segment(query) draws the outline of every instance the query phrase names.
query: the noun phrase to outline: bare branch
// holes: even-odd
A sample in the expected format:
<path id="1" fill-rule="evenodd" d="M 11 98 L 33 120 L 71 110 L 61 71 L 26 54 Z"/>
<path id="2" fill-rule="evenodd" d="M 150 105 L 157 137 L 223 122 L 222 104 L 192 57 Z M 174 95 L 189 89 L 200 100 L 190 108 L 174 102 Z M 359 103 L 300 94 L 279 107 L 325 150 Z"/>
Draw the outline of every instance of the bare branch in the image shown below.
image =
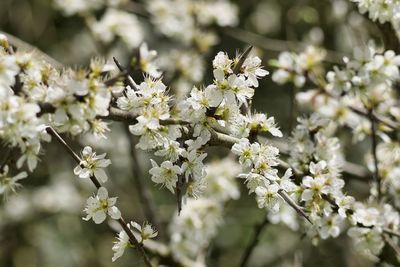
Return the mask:
<path id="1" fill-rule="evenodd" d="M 254 233 L 252 238 L 250 242 L 246 247 L 241 259 L 240 265 L 238 266 L 243 267 L 247 267 L 248 263 L 253 251 L 258 244 L 260 240 L 261 234 L 265 228 L 269 223 L 268 217 L 265 214 L 264 217 L 263 221 L 258 224 L 255 225 L 254 229 Z"/>

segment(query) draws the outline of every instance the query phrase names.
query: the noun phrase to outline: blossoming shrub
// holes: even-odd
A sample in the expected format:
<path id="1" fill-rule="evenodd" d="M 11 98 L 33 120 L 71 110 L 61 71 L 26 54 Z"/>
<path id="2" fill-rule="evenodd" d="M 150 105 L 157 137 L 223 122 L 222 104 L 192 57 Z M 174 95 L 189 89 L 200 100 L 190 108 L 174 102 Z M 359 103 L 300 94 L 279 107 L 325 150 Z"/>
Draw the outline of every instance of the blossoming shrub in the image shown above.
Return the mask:
<path id="1" fill-rule="evenodd" d="M 129 2 L 122 0 L 62 1 L 54 0 L 54 6 L 67 16 L 79 16 L 85 21 L 87 29 L 107 56 L 113 53 L 113 45 L 123 44 L 130 57 L 122 63 L 115 57 L 111 60 L 93 58 L 88 67 L 60 68 L 30 52 L 13 45 L 6 35 L 0 34 L 0 139 L 2 143 L 0 158 L 0 193 L 6 199 L 16 193 L 29 175 L 45 164 L 47 151 L 57 146 L 59 158 L 71 158 L 77 165 L 67 175 L 73 174 L 93 184 L 96 189 L 82 204 L 83 220 L 100 224 L 106 222 L 117 233 L 117 239 L 112 246 L 112 262 L 122 257 L 128 248 L 136 250 L 146 266 L 206 266 L 210 260 L 207 252 L 225 222 L 224 215 L 231 200 L 243 201 L 243 192 L 253 198 L 252 205 L 262 210 L 264 219 L 243 254 L 241 266 L 246 266 L 264 228 L 268 223 L 285 225 L 317 246 L 329 239 L 349 238 L 358 252 L 372 262 L 398 265 L 400 256 L 399 237 L 400 209 L 399 156 L 400 105 L 398 101 L 400 73 L 399 39 L 392 49 L 383 50 L 371 43 L 331 64 L 325 64 L 332 52 L 316 46 L 308 46 L 297 51 L 283 51 L 266 66 L 251 46 L 234 56 L 220 50 L 207 62 L 206 55 L 218 41 L 218 27 L 235 26 L 238 22 L 238 7 L 228 1 L 155 0 L 131 7 L 136 12 L 128 12 Z M 125 131 L 129 142 L 136 189 L 146 218 L 139 223 L 137 219 L 125 221 L 124 216 L 132 216 L 131 210 L 117 207 L 121 199 L 111 192 L 116 186 L 113 168 L 125 159 L 113 160 L 113 165 L 97 142 Z M 287 132 L 282 131 L 273 116 L 255 110 L 252 105 L 256 91 L 262 89 L 261 79 L 270 79 L 277 84 L 289 86 L 292 94 L 292 118 L 294 126 Z M 362 14 L 367 13 L 369 18 L 397 30 L 400 11 L 397 1 L 355 1 Z M 160 55 L 147 44 L 144 16 L 173 48 Z M 346 137 L 343 133 L 350 135 L 353 143 L 368 144 L 369 151 L 358 158 L 365 158 L 366 168 L 349 162 L 345 151 Z M 155 208 L 145 177 L 176 205 L 176 211 L 167 213 L 161 208 Z M 350 181 L 354 177 L 368 183 L 365 195 L 351 189 Z M 59 198 L 78 195 L 75 188 L 63 184 L 52 191 L 60 190 Z M 212 80 L 202 79 L 208 68 Z M 77 140 L 85 145 L 80 150 Z M 115 130 L 116 123 L 124 130 Z M 270 78 L 266 67 L 273 72 Z M 74 202 L 67 198 L 64 204 Z M 302 107 L 309 112 L 300 113 Z M 54 200 L 49 197 L 47 205 Z"/>

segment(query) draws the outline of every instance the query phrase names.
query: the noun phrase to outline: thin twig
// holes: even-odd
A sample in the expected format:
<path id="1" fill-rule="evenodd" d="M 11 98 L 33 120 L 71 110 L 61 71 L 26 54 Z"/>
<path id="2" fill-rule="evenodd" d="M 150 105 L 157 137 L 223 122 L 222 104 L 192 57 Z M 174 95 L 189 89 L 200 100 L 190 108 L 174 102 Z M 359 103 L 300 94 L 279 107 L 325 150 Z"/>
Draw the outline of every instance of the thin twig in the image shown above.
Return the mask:
<path id="1" fill-rule="evenodd" d="M 400 257 L 400 247 L 392 240 L 388 234 L 384 234 L 384 238 L 386 242 L 394 251 L 397 255 L 397 257 L 395 258 L 399 259 Z"/>
<path id="2" fill-rule="evenodd" d="M 8 150 L 4 153 L 2 162 L 0 164 L 0 172 L 2 171 L 7 163 L 11 156 L 11 153 L 12 149 L 10 148 L 8 149 L 6 149 Z"/>
<path id="3" fill-rule="evenodd" d="M 129 239 L 133 246 L 138 250 L 142 257 L 144 262 L 147 267 L 152 267 L 152 265 L 144 249 L 143 244 L 140 243 L 133 234 L 132 232 L 127 225 L 121 214 L 121 218 L 117 220 L 122 228 L 127 234 L 129 237 Z M 82 160 L 81 159 L 66 142 L 52 127 L 48 126 L 47 128 L 46 126 L 46 131 L 58 141 L 65 149 L 78 164 L 81 164 Z M 102 186 L 101 185 L 97 178 L 93 175 L 92 176 L 91 174 L 90 179 L 97 189 L 98 189 Z"/>
<path id="4" fill-rule="evenodd" d="M 122 65 L 114 56 L 113 59 L 114 61 L 121 73 L 124 73 L 128 84 L 133 90 L 139 90 L 139 88 L 138 86 L 133 79 Z"/>
<path id="5" fill-rule="evenodd" d="M 246 59 L 251 51 L 253 47 L 251 44 L 243 53 L 239 58 L 239 59 L 235 66 L 234 67 L 233 72 L 234 74 L 238 74 L 240 72 L 241 68 L 243 65 Z"/>
<path id="6" fill-rule="evenodd" d="M 264 229 L 269 223 L 268 216 L 264 215 L 265 216 L 262 222 L 254 226 L 254 233 L 252 238 L 250 242 L 246 247 L 241 259 L 240 266 L 241 267 L 246 267 L 251 256 L 253 251 L 259 242 L 260 241 L 261 233 L 262 233 Z"/>
<path id="7" fill-rule="evenodd" d="M 235 65 L 233 69 L 233 73 L 237 75 L 240 71 L 246 59 L 249 55 L 253 47 L 251 44 L 240 56 L 239 59 Z M 250 116 L 251 114 L 251 100 L 247 101 L 241 106 L 241 110 L 244 115 L 246 115 Z"/>
<path id="8" fill-rule="evenodd" d="M 303 50 L 309 45 L 301 42 L 288 41 L 280 40 L 269 38 L 263 36 L 243 29 L 235 28 L 226 28 L 221 32 L 233 38 L 241 41 L 245 43 L 250 43 L 265 50 L 279 52 L 296 48 L 298 52 Z M 347 54 L 335 51 L 325 50 L 327 54 L 325 61 L 331 63 L 339 64 L 343 64 L 343 57 L 349 56 Z"/>
<path id="9" fill-rule="evenodd" d="M 152 197 L 151 193 L 148 189 L 143 183 L 142 178 L 143 175 L 140 169 L 140 165 L 137 157 L 134 140 L 127 127 L 125 127 L 126 136 L 129 142 L 130 146 L 129 150 L 131 154 L 131 169 L 134 177 L 133 177 L 136 184 L 137 191 L 142 204 L 143 211 L 147 219 L 152 222 L 152 223 L 158 231 L 160 237 L 163 237 L 164 233 L 164 229 L 159 219 L 156 215 L 156 208 L 153 197 Z"/>
<path id="10" fill-rule="evenodd" d="M 374 168 L 374 172 L 373 176 L 375 181 L 377 185 L 377 189 L 378 199 L 382 198 L 381 197 L 382 192 L 381 187 L 381 182 L 379 176 L 378 162 L 377 153 L 377 143 L 376 128 L 375 121 L 372 116 L 372 108 L 370 112 L 371 134 L 371 139 L 372 143 L 371 146 L 371 150 L 373 158 Z"/>

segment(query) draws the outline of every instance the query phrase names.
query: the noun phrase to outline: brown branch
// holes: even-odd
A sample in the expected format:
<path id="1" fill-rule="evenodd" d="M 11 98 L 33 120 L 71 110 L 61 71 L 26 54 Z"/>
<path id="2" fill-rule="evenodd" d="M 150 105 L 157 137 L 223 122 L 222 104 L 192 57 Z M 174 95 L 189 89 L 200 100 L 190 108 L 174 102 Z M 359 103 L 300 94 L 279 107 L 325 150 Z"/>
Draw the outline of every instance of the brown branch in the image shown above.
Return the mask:
<path id="1" fill-rule="evenodd" d="M 124 74 L 126 78 L 127 84 L 134 90 L 139 90 L 138 86 L 133 79 L 122 65 L 114 56 L 113 59 L 114 61 L 121 73 L 125 73 Z"/>
<path id="2" fill-rule="evenodd" d="M 374 172 L 373 177 L 377 185 L 377 195 L 379 200 L 381 197 L 382 192 L 381 185 L 381 181 L 379 177 L 378 161 L 377 154 L 377 143 L 376 128 L 375 121 L 372 116 L 372 110 L 371 108 L 370 115 L 371 131 L 371 151 L 373 159 L 374 167 Z"/>
<path id="3" fill-rule="evenodd" d="M 246 267 L 251 256 L 253 251 L 258 244 L 260 240 L 261 234 L 265 228 L 269 223 L 268 216 L 264 215 L 265 216 L 262 222 L 259 223 L 254 226 L 254 233 L 252 238 L 250 242 L 246 247 L 241 259 L 239 267 Z"/>
<path id="4" fill-rule="evenodd" d="M 133 234 L 134 233 L 130 230 L 122 216 L 117 220 L 118 222 L 122 228 L 127 234 L 132 245 L 138 250 L 142 257 L 144 262 L 147 267 L 152 267 L 152 265 L 144 249 L 143 244 L 140 243 Z M 65 141 L 52 127 L 48 126 L 45 130 L 58 141 L 71 156 L 78 164 L 81 164 L 81 159 Z M 92 176 L 91 174 L 90 179 L 97 189 L 98 189 L 102 186 L 101 185 L 97 178 L 93 175 Z"/>

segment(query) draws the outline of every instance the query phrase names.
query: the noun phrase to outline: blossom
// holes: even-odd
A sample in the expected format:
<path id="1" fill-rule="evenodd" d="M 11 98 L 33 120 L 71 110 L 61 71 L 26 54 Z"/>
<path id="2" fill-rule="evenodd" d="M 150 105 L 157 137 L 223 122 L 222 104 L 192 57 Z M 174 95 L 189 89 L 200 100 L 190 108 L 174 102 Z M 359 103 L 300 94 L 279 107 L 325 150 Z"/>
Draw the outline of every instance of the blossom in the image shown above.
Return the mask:
<path id="1" fill-rule="evenodd" d="M 20 69 L 21 68 L 17 65 L 15 56 L 9 55 L 1 55 L 0 58 L 0 86 L 2 85 L 7 87 L 13 85 L 15 81 L 15 76 L 19 73 Z"/>
<path id="2" fill-rule="evenodd" d="M 143 243 L 145 240 L 153 238 L 157 236 L 158 234 L 158 232 L 152 228 L 151 224 L 144 222 L 142 226 L 135 222 L 131 222 L 132 226 L 140 233 L 140 238 L 138 241 L 139 243 Z"/>
<path id="3" fill-rule="evenodd" d="M 181 173 L 185 175 L 186 180 L 189 180 L 189 176 L 190 177 L 195 180 L 199 180 L 203 178 L 206 174 L 203 163 L 203 161 L 206 157 L 208 153 L 200 153 L 196 150 L 193 150 L 189 152 L 186 151 L 182 154 L 185 159 L 183 163 L 181 168 L 183 172 Z"/>
<path id="4" fill-rule="evenodd" d="M 252 115 L 249 119 L 249 126 L 251 129 L 256 131 L 259 130 L 262 132 L 268 132 L 272 135 L 276 137 L 283 137 L 282 133 L 276 125 L 274 117 L 269 117 L 268 120 L 266 115 L 262 113 L 257 113 Z"/>
<path id="5" fill-rule="evenodd" d="M 250 56 L 245 59 L 245 60 L 242 67 L 244 75 L 248 78 L 248 82 L 250 86 L 258 87 L 259 84 L 257 79 L 264 77 L 270 73 L 262 68 L 261 64 L 261 60 L 259 57 L 255 56 Z"/>
<path id="6" fill-rule="evenodd" d="M 184 150 L 184 149 L 180 147 L 180 144 L 176 141 L 167 141 L 169 142 L 165 142 L 161 148 L 155 152 L 155 155 L 164 157 L 171 161 L 172 162 L 176 162 L 182 154 Z"/>
<path id="7" fill-rule="evenodd" d="M 112 249 L 114 252 L 114 254 L 112 258 L 112 262 L 113 262 L 119 258 L 124 254 L 125 249 L 129 246 L 131 246 L 129 237 L 127 233 L 123 230 L 119 232 L 118 235 L 117 240 L 119 241 L 114 242 Z M 130 230 L 130 225 L 132 224 L 127 224 L 127 226 Z"/>
<path id="8" fill-rule="evenodd" d="M 334 216 L 325 217 L 322 219 L 321 226 L 319 232 L 322 239 L 326 239 L 330 236 L 334 237 L 334 238 L 339 236 L 340 232 L 340 226 L 343 219 L 338 215 L 334 215 Z"/>
<path id="9" fill-rule="evenodd" d="M 325 184 L 325 179 L 322 177 L 318 177 L 314 178 L 309 176 L 305 176 L 302 181 L 302 185 L 306 188 L 305 189 L 302 194 L 301 197 L 302 200 L 307 201 L 311 200 L 315 197 L 317 196 L 321 196 L 322 193 L 326 193 L 328 192 L 328 188 Z"/>
<path id="10" fill-rule="evenodd" d="M 348 230 L 348 234 L 353 240 L 355 244 L 355 248 L 362 253 L 374 259 L 378 255 L 379 255 L 384 246 L 384 244 L 381 231 L 375 227 L 370 229 L 370 228 L 353 227 Z"/>
<path id="11" fill-rule="evenodd" d="M 87 200 L 86 207 L 84 210 L 88 215 L 83 219 L 87 221 L 91 219 L 97 224 L 101 223 L 106 219 L 107 215 L 114 219 L 118 219 L 121 217 L 121 213 L 115 205 L 117 198 L 113 197 L 109 198 L 107 189 L 101 186 L 98 190 L 97 195 L 93 197 L 89 197 Z"/>
<path id="12" fill-rule="evenodd" d="M 153 167 L 149 170 L 149 172 L 152 176 L 151 178 L 153 182 L 158 183 L 160 183 L 168 189 L 173 193 L 178 179 L 178 175 L 181 174 L 181 169 L 179 166 L 175 165 L 170 161 L 166 161 L 162 162 L 161 166 L 157 166 L 159 165 L 153 160 L 151 160 L 151 163 Z"/>
<path id="13" fill-rule="evenodd" d="M 98 39 L 105 43 L 109 43 L 113 41 L 116 36 L 120 37 L 130 48 L 134 48 L 139 46 L 143 40 L 143 32 L 138 20 L 136 16 L 127 12 L 119 10 L 112 8 L 107 8 L 105 13 L 100 21 L 96 21 L 91 25 L 91 29 Z M 136 34 L 132 34 L 133 31 Z"/>
<path id="14" fill-rule="evenodd" d="M 158 66 L 154 63 L 154 59 L 157 55 L 157 52 L 154 50 L 149 50 L 148 47 L 147 43 L 142 43 L 139 48 L 139 52 L 140 66 L 143 71 L 147 73 L 151 76 L 155 78 L 159 78 L 160 77 L 162 73 L 158 70 Z"/>
<path id="15" fill-rule="evenodd" d="M 0 194 L 3 194 L 4 197 L 8 197 L 7 196 L 10 192 L 14 192 L 15 193 L 17 188 L 21 186 L 18 182 L 18 181 L 27 177 L 27 173 L 25 172 L 21 172 L 14 176 L 11 176 L 8 174 L 9 170 L 8 164 L 7 166 L 6 164 L 3 168 L 2 172 L 0 172 Z"/>
<path id="16" fill-rule="evenodd" d="M 255 144 L 250 144 L 249 140 L 247 138 L 244 138 L 240 139 L 239 143 L 234 144 L 231 149 L 233 153 L 239 156 L 239 160 L 240 164 L 242 164 L 246 166 L 250 166 L 252 165 L 255 158 L 259 151 L 259 145 Z"/>
<path id="17" fill-rule="evenodd" d="M 267 185 L 263 186 L 260 186 L 255 189 L 256 199 L 259 208 L 263 208 L 266 207 L 274 211 L 278 211 L 280 206 L 280 201 L 281 201 L 280 197 L 278 193 L 280 189 L 279 185 L 278 185 L 274 183 L 272 184 Z"/>
<path id="18" fill-rule="evenodd" d="M 101 180 L 102 182 L 106 182 L 108 178 L 103 168 L 105 168 L 111 164 L 111 162 L 109 159 L 105 159 L 106 154 L 97 155 L 90 146 L 86 146 L 82 152 L 82 159 L 80 163 L 74 170 L 74 174 L 82 178 L 88 178 L 93 175 L 97 178 Z"/>
<path id="19" fill-rule="evenodd" d="M 212 65 L 213 63 L 213 68 L 222 70 L 223 71 L 227 73 L 232 73 L 232 69 L 231 68 L 233 61 L 230 59 L 229 58 L 227 54 L 223 52 L 218 52 L 214 59 L 213 60 Z"/>

